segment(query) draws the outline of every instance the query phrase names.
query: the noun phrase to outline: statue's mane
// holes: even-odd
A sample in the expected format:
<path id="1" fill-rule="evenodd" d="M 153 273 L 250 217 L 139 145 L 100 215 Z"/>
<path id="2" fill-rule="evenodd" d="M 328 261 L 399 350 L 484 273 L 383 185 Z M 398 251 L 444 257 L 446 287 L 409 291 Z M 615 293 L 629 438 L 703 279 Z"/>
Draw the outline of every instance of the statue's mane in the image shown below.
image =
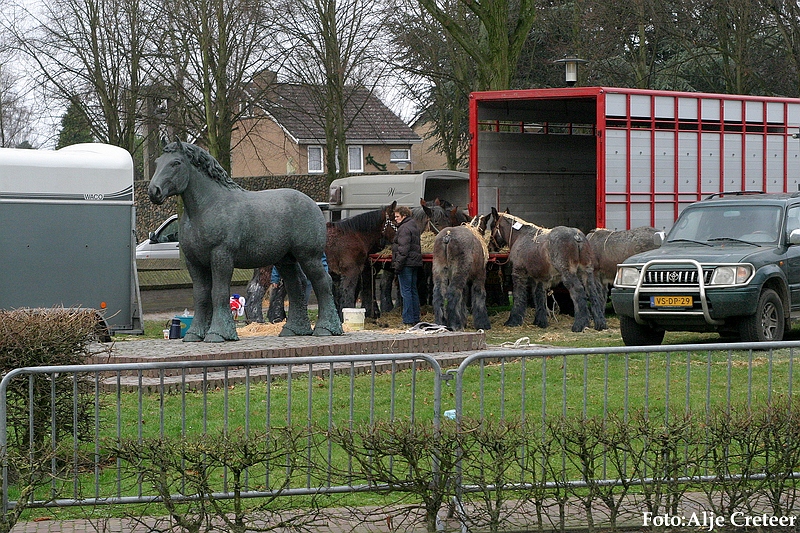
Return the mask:
<path id="1" fill-rule="evenodd" d="M 230 189 L 243 189 L 230 178 L 228 174 L 213 156 L 204 149 L 193 144 L 173 142 L 164 147 L 164 153 L 174 153 L 183 152 L 186 156 L 187 160 L 195 167 L 223 186 Z"/>

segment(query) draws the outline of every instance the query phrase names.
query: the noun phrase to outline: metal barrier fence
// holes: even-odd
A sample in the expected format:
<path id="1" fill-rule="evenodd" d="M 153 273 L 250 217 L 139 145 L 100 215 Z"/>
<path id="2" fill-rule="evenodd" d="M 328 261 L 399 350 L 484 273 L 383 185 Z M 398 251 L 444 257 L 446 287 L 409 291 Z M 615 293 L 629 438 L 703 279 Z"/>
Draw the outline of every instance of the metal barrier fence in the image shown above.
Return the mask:
<path id="1" fill-rule="evenodd" d="M 442 420 L 521 420 L 540 428 L 542 434 L 555 421 L 570 416 L 580 419 L 643 416 L 665 421 L 687 412 L 709 413 L 741 405 L 752 408 L 779 397 L 791 400 L 794 388 L 794 362 L 799 343 L 719 344 L 630 348 L 578 349 L 520 349 L 485 351 L 466 358 L 457 369 L 444 371 L 433 356 L 425 354 L 366 355 L 169 363 L 107 364 L 15 369 L 0 380 L 0 450 L 2 454 L 2 511 L 16 507 L 20 489 L 9 475 L 11 450 L 20 449 L 30 462 L 47 453 L 52 481 L 48 489 L 25 496 L 27 506 L 95 505 L 156 502 L 159 497 L 140 477 L 126 475 L 121 460 L 108 452 L 107 442 L 225 434 L 230 432 L 255 433 L 278 427 L 307 427 L 304 456 L 292 459 L 303 466 L 304 476 L 294 476 L 281 493 L 295 495 L 375 490 L 376 486 L 360 481 L 350 458 L 329 437 L 331 428 L 396 420 L 429 421 L 439 429 Z M 627 474 L 604 456 L 595 482 L 614 483 Z M 267 480 L 253 481 L 244 489 L 248 498 L 275 494 L 266 471 Z M 561 455 L 563 483 L 586 483 Z M 520 487 L 534 482 L 520 474 Z M 32 442 L 47 444 L 45 449 L 27 445 Z M 228 486 L 215 496 L 230 496 Z M 531 455 L 542 451 L 531 445 Z M 703 476 L 695 469 L 689 475 Z"/>

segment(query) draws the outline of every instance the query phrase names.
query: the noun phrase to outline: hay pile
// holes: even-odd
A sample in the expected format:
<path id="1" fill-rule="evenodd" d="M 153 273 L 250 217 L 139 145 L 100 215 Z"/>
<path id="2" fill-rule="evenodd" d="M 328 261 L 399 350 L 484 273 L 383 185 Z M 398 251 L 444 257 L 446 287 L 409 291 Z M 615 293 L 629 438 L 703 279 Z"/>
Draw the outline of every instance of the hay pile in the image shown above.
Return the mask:
<path id="1" fill-rule="evenodd" d="M 241 337 L 278 336 L 286 322 L 284 321 L 276 323 L 256 323 L 254 322 L 242 327 L 237 328 L 237 334 Z M 398 333 L 398 330 L 376 329 L 375 331 L 382 333 Z M 343 324 L 343 329 L 345 333 L 348 333 L 356 330 L 351 329 L 348 324 Z"/>

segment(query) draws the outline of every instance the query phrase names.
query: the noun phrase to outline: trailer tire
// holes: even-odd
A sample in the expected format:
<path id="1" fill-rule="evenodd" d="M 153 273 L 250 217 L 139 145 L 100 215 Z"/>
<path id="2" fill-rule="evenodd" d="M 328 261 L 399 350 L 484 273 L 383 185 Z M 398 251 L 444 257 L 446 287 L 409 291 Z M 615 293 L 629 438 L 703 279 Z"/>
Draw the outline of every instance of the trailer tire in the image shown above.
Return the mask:
<path id="1" fill-rule="evenodd" d="M 626 346 L 637 346 L 660 345 L 662 342 L 665 334 L 665 330 L 660 330 L 637 323 L 634 318 L 626 316 L 620 316 L 620 330 L 623 341 Z"/>
<path id="2" fill-rule="evenodd" d="M 777 293 L 771 289 L 764 289 L 760 296 L 756 314 L 742 318 L 740 325 L 740 339 L 744 342 L 758 342 L 779 341 L 783 340 L 785 320 L 783 304 Z"/>

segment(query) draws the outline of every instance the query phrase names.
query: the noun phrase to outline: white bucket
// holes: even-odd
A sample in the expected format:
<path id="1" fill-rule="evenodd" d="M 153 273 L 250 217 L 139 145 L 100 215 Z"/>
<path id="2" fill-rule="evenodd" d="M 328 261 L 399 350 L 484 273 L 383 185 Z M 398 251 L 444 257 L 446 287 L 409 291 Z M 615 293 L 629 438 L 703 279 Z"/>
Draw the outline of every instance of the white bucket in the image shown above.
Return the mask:
<path id="1" fill-rule="evenodd" d="M 363 308 L 342 308 L 343 324 L 351 331 L 362 330 L 364 329 L 365 315 L 366 310 Z"/>

